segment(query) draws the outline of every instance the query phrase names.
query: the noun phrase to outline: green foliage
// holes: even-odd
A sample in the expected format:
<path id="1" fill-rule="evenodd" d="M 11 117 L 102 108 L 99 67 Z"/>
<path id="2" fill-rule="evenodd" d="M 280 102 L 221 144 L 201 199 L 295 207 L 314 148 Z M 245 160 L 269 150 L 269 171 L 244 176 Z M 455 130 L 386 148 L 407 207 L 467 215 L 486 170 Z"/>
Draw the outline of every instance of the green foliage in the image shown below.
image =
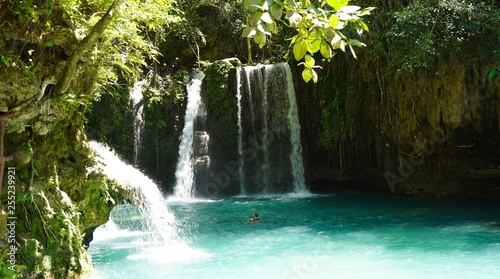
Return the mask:
<path id="1" fill-rule="evenodd" d="M 345 112 L 346 92 L 347 88 L 346 83 L 346 77 L 344 73 L 332 76 L 324 76 L 321 78 L 321 82 L 318 89 L 321 93 L 323 97 L 320 101 L 321 110 L 321 123 L 323 128 L 323 132 L 320 138 L 318 139 L 319 145 L 328 150 L 335 146 L 339 143 L 347 139 L 348 137 L 346 130 L 346 117 Z"/>
<path id="2" fill-rule="evenodd" d="M 311 80 L 317 83 L 318 77 L 314 69 L 319 67 L 315 62 L 313 55 L 318 52 L 326 59 L 330 59 L 338 48 L 345 53 L 347 46 L 355 58 L 356 54 L 353 47 L 361 47 L 366 45 L 358 40 L 348 38 L 340 31 L 347 26 L 354 28 L 359 35 L 368 30 L 367 24 L 362 20 L 363 16 L 369 15 L 374 8 L 372 7 L 361 9 L 361 7 L 348 5 L 349 0 L 324 0 L 317 3 L 307 0 L 298 1 L 294 0 L 281 1 L 277 0 L 246 0 L 245 5 L 252 15 L 248 18 L 247 27 L 243 30 L 242 37 L 252 37 L 261 48 L 267 43 L 267 36 L 278 33 L 278 21 L 282 20 L 283 15 L 288 20 L 287 24 L 297 32 L 291 39 L 291 48 L 296 61 L 305 60 L 298 64 L 304 66 L 302 77 L 307 83 Z"/>
<path id="3" fill-rule="evenodd" d="M 435 0 L 429 1 L 415 0 L 405 7 L 394 13 L 394 23 L 388 31 L 389 49 L 393 69 L 399 72 L 412 72 L 416 69 L 424 67 L 440 59 L 451 58 L 452 54 L 466 63 L 470 57 L 481 55 L 491 55 L 498 43 L 498 35 L 500 28 L 500 11 L 494 1 L 458 0 Z"/>
<path id="4" fill-rule="evenodd" d="M 231 93 L 227 82 L 230 71 L 233 67 L 228 63 L 220 62 L 216 62 L 202 67 L 205 73 L 204 81 L 207 99 L 207 109 L 210 116 L 207 121 L 207 125 L 212 133 L 211 135 L 223 142 L 227 146 L 231 146 L 234 140 L 237 136 L 237 122 L 236 118 L 237 112 L 236 98 Z"/>
<path id="5" fill-rule="evenodd" d="M 21 265 L 17 265 L 15 266 L 16 270 L 9 269 L 10 265 L 10 264 L 3 260 L 9 258 L 8 254 L 7 256 L 8 249 L 6 249 L 0 259 L 0 277 L 3 278 L 9 278 L 11 279 L 22 278 L 20 271 L 25 270 L 27 266 Z"/>

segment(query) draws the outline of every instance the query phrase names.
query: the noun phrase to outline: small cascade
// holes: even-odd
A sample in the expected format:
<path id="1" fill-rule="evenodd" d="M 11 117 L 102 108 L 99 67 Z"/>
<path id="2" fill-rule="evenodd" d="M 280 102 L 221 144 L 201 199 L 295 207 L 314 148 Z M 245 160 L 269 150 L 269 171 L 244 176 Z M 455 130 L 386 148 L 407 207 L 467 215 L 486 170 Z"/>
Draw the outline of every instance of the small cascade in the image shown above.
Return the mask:
<path id="1" fill-rule="evenodd" d="M 239 175 L 242 194 L 248 191 L 254 193 L 280 193 L 284 192 L 307 193 L 305 185 L 299 120 L 292 74 L 288 64 L 283 63 L 272 65 L 264 65 L 245 67 L 237 72 L 238 124 L 238 151 L 240 159 L 241 174 Z"/>
<path id="2" fill-rule="evenodd" d="M 144 110 L 143 93 L 144 87 L 147 83 L 146 79 L 139 81 L 135 82 L 133 88 L 130 92 L 130 111 L 133 117 L 133 132 L 134 136 L 133 143 L 133 164 L 138 166 L 138 159 L 141 146 L 142 142 L 142 137 L 144 130 L 145 123 L 144 118 Z"/>
<path id="3" fill-rule="evenodd" d="M 144 231 L 148 232 L 152 240 L 164 245 L 170 246 L 181 243 L 182 237 L 182 232 L 180 226 L 172 212 L 167 208 L 167 203 L 157 185 L 139 170 L 121 160 L 108 146 L 91 140 L 90 145 L 100 163 L 103 173 L 110 178 L 115 180 L 121 185 L 122 191 L 122 195 L 126 196 L 127 200 L 140 210 L 143 217 L 143 221 Z"/>
<path id="4" fill-rule="evenodd" d="M 181 199 L 192 199 L 194 196 L 194 176 L 196 159 L 193 148 L 193 144 L 195 137 L 195 125 L 197 117 L 199 117 L 199 112 L 201 104 L 201 89 L 202 81 L 205 76 L 203 72 L 198 72 L 193 74 L 193 75 L 187 86 L 187 90 L 188 94 L 186 111 L 184 121 L 184 126 L 181 138 L 181 142 L 179 148 L 179 155 L 175 174 L 176 180 L 176 184 L 174 188 L 174 197 Z M 197 144 L 205 142 L 208 146 L 208 137 L 198 133 L 197 140 Z M 204 162 L 207 163 L 207 159 L 205 156 L 204 159 L 200 159 L 200 163 Z"/>

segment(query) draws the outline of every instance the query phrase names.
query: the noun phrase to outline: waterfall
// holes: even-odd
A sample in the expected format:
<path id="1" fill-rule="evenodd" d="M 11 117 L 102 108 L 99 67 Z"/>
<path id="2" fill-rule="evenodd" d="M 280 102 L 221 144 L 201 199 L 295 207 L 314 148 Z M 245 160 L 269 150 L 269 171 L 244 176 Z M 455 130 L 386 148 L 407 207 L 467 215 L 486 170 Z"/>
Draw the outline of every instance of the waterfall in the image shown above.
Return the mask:
<path id="1" fill-rule="evenodd" d="M 290 153 L 290 159 L 292 167 L 292 172 L 294 179 L 294 193 L 303 193 L 308 192 L 305 186 L 304 171 L 301 140 L 300 133 L 300 129 L 301 129 L 299 121 L 297 104 L 295 91 L 294 86 L 293 77 L 290 69 L 286 63 L 285 71 L 286 69 L 286 78 L 288 98 L 289 103 L 288 116 L 290 128 L 290 133 L 291 139 L 292 149 Z"/>
<path id="2" fill-rule="evenodd" d="M 143 222 L 144 230 L 151 233 L 152 240 L 157 241 L 159 245 L 164 244 L 169 246 L 180 243 L 182 233 L 180 229 L 180 223 L 177 222 L 174 215 L 167 207 L 167 203 L 157 185 L 140 171 L 132 166 L 124 162 L 105 145 L 91 140 L 90 145 L 94 152 L 101 166 L 103 173 L 108 177 L 118 182 L 123 190 L 121 191 L 127 200 L 140 210 L 144 219 Z"/>
<path id="3" fill-rule="evenodd" d="M 179 148 L 179 155 L 175 174 L 176 180 L 176 184 L 174 188 L 174 197 L 182 199 L 192 199 L 194 196 L 194 166 L 195 160 L 193 152 L 193 142 L 195 131 L 195 124 L 201 102 L 201 87 L 202 81 L 205 76 L 203 72 L 198 72 L 193 74 L 191 79 L 187 86 L 187 90 L 188 94 L 186 111 L 184 121 L 184 127 L 182 132 L 181 141 Z"/>
<path id="4" fill-rule="evenodd" d="M 133 117 L 133 136 L 134 134 L 133 143 L 133 161 L 134 165 L 138 165 L 138 158 L 142 142 L 142 137 L 145 123 L 144 120 L 143 107 L 144 109 L 143 94 L 143 90 L 147 80 L 146 79 L 139 81 L 135 82 L 133 88 L 130 92 L 130 111 Z"/>
<path id="5" fill-rule="evenodd" d="M 300 134 L 300 124 L 298 118 L 298 112 L 292 75 L 290 68 L 287 63 L 280 63 L 273 65 L 264 65 L 244 67 L 242 71 L 237 70 L 238 125 L 238 155 L 244 160 L 239 162 L 242 169 L 239 176 L 242 194 L 248 191 L 256 193 L 272 193 L 285 192 L 304 193 L 308 192 L 305 186 L 304 172 Z"/>
<path id="6" fill-rule="evenodd" d="M 245 186 L 245 182 L 243 169 L 244 165 L 243 154 L 243 129 L 241 121 L 242 107 L 242 103 L 241 105 L 242 100 L 241 89 L 242 86 L 241 81 L 241 68 L 236 68 L 237 90 L 237 96 L 238 104 L 237 102 L 238 110 L 237 114 L 238 122 L 238 160 L 238 173 L 240 185 L 240 194 L 244 195 L 246 193 Z"/>

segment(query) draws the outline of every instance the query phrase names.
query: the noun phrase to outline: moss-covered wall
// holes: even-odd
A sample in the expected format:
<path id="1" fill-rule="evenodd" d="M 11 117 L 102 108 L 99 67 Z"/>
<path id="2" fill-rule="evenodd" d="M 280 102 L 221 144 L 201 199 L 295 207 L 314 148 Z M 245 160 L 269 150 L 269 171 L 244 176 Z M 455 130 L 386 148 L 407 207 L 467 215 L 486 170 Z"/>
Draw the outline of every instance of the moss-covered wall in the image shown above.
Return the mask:
<path id="1" fill-rule="evenodd" d="M 498 115 L 500 91 L 498 78 L 488 79 L 488 72 L 497 65 L 498 59 L 478 58 L 466 64 L 456 60 L 442 61 L 429 65 L 424 69 L 404 74 L 391 73 L 388 64 L 379 64 L 367 50 L 356 61 L 347 55 L 339 56 L 322 70 L 320 82 L 316 85 L 300 85 L 300 103 L 307 163 L 307 176 L 318 190 L 333 190 L 353 181 L 359 181 L 362 189 L 366 189 L 365 180 L 369 178 L 379 189 L 414 195 L 466 195 L 499 196 L 498 188 L 499 142 L 500 136 Z M 327 182 L 331 186 L 325 186 L 324 180 L 337 181 L 337 183 Z"/>
<path id="2" fill-rule="evenodd" d="M 0 15 L 4 24 L 0 33 L 1 60 L 0 67 L 0 117 L 5 124 L 5 134 L 1 135 L 5 149 L 3 155 L 13 155 L 13 160 L 7 161 L 2 181 L 0 224 L 15 223 L 7 232 L 5 225 L 0 228 L 0 278 L 77 278 L 90 272 L 91 260 L 86 250 L 91 234 L 96 227 L 106 222 L 112 207 L 121 200 L 112 182 L 103 177 L 93 165 L 92 153 L 86 143 L 84 111 L 94 96 L 96 81 L 102 73 L 98 68 L 90 67 L 91 60 L 80 61 L 69 90 L 64 92 L 54 92 L 55 85 L 62 76 L 68 54 L 77 42 L 73 30 L 65 22 L 65 13 L 56 4 L 41 2 L 34 7 L 28 2 L 18 3 L 2 2 Z M 5 260 L 15 258 L 15 265 Z M 15 255 L 7 255 L 12 250 Z"/>
<path id="3" fill-rule="evenodd" d="M 81 274 L 88 274 L 91 267 L 91 261 L 86 249 L 94 229 L 107 221 L 112 207 L 121 201 L 113 183 L 102 176 L 94 166 L 92 153 L 86 143 L 87 140 L 83 129 L 84 119 L 78 109 L 68 109 L 65 114 L 50 114 L 52 108 L 57 111 L 56 103 L 47 104 L 47 113 L 52 116 L 50 122 L 31 119 L 22 132 L 12 130 L 19 118 L 14 119 L 6 118 L 5 150 L 7 154 L 15 153 L 14 160 L 6 162 L 6 167 L 16 172 L 4 177 L 1 198 L 3 202 L 2 221 L 12 221 L 6 217 L 15 217 L 15 226 L 14 245 L 16 249 L 16 262 L 15 269 L 20 271 L 24 278 L 79 278 Z M 11 250 L 8 246 L 8 234 L 3 229 L 0 234 L 0 252 L 4 257 Z M 0 273 L 11 278 L 16 275 L 7 269 L 11 264 L 4 261 L 1 266 Z M 8 184 L 15 185 L 15 193 L 6 191 Z M 7 206 L 7 201 L 14 201 L 15 209 Z M 29 123 L 40 123 L 37 130 Z M 47 131 L 40 136 L 37 131 Z"/>

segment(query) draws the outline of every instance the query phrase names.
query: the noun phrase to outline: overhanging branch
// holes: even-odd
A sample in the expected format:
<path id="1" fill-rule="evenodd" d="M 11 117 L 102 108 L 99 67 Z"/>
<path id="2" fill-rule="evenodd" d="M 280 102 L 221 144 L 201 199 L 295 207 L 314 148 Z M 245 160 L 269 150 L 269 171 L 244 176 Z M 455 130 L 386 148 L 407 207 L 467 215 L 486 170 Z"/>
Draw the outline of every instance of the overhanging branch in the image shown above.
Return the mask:
<path id="1" fill-rule="evenodd" d="M 87 36 L 83 40 L 79 42 L 74 50 L 72 55 L 68 58 L 67 63 L 62 76 L 59 81 L 56 85 L 55 89 L 57 94 L 61 94 L 65 93 L 68 89 L 71 83 L 73 76 L 75 75 L 77 62 L 78 62 L 85 52 L 87 50 L 92 47 L 105 30 L 108 25 L 111 21 L 114 15 L 124 1 L 125 0 L 115 0 L 108 9 L 104 16 L 94 25 Z"/>

